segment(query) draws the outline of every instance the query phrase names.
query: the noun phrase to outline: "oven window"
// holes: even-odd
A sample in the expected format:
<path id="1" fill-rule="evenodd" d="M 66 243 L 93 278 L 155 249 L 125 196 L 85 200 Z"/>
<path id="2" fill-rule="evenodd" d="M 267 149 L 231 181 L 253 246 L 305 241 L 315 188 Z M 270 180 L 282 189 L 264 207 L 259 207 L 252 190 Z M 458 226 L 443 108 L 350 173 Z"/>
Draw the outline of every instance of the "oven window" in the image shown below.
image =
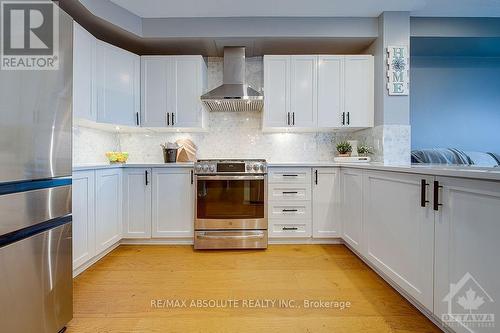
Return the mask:
<path id="1" fill-rule="evenodd" d="M 264 180 L 197 180 L 197 218 L 202 219 L 249 219 L 264 218 Z"/>

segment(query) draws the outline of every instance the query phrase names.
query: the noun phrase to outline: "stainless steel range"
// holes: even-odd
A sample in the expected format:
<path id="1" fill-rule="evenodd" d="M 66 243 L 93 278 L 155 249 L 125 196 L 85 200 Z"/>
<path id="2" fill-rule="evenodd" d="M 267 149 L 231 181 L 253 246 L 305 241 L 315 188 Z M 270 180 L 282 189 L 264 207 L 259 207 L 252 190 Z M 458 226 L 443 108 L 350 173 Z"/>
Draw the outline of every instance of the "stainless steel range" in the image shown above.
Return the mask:
<path id="1" fill-rule="evenodd" d="M 267 195 L 267 165 L 265 160 L 198 160 L 195 164 L 196 191 L 194 249 L 266 249 L 268 244 Z"/>

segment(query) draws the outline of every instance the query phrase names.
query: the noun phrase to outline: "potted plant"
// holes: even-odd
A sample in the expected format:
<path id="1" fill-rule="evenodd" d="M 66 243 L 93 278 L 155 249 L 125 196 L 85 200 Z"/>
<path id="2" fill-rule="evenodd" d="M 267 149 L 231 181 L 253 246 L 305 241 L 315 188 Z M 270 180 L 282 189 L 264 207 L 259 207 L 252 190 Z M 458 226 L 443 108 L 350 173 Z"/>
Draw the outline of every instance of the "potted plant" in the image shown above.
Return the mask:
<path id="1" fill-rule="evenodd" d="M 358 155 L 361 156 L 367 157 L 369 154 L 373 154 L 373 148 L 369 146 L 366 144 L 361 144 L 357 149 Z"/>
<path id="2" fill-rule="evenodd" d="M 340 141 L 336 146 L 337 152 L 338 150 L 338 156 L 341 157 L 349 157 L 351 156 L 352 148 L 351 144 L 347 141 Z"/>

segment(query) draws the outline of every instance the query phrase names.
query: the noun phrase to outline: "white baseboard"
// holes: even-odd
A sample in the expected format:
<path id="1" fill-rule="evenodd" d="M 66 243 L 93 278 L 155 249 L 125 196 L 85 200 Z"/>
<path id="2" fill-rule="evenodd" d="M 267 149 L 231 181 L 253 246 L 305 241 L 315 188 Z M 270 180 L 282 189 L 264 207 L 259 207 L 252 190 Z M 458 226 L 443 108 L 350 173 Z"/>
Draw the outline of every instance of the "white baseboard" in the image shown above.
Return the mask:
<path id="1" fill-rule="evenodd" d="M 193 238 L 175 238 L 157 239 L 151 238 L 153 239 L 122 239 L 119 244 L 130 245 L 193 245 Z"/>
<path id="2" fill-rule="evenodd" d="M 112 245 L 99 254 L 88 261 L 77 268 L 73 270 L 73 278 L 74 278 L 89 268 L 112 251 L 117 248 L 120 244 L 120 242 L 117 242 Z"/>
<path id="3" fill-rule="evenodd" d="M 272 245 L 283 244 L 283 245 L 288 244 L 300 245 L 301 243 L 302 245 L 315 244 L 319 245 L 322 244 L 343 244 L 343 242 L 341 238 L 330 238 L 332 239 L 324 238 L 320 239 L 306 238 L 269 238 L 268 243 Z"/>

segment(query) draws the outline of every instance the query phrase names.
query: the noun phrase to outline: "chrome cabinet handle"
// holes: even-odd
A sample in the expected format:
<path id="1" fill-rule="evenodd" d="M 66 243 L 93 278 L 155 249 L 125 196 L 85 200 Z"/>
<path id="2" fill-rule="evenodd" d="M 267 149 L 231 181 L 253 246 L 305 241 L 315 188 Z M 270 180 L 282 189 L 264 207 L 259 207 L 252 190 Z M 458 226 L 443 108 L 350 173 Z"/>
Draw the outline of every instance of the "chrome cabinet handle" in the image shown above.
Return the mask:
<path id="1" fill-rule="evenodd" d="M 342 115 L 342 125 L 345 125 L 345 112 L 343 112 Z"/>
<path id="2" fill-rule="evenodd" d="M 139 126 L 140 125 L 139 116 L 139 112 L 136 112 L 136 125 Z"/>
<path id="3" fill-rule="evenodd" d="M 292 115 L 292 123 L 294 127 L 295 125 L 295 112 L 293 112 Z"/>
<path id="4" fill-rule="evenodd" d="M 287 125 L 290 125 L 290 112 L 287 112 Z"/>
<path id="5" fill-rule="evenodd" d="M 297 209 L 282 209 L 282 212 L 296 212 L 299 210 Z"/>
<path id="6" fill-rule="evenodd" d="M 172 126 L 176 125 L 175 124 L 174 117 L 174 113 L 172 112 L 171 114 Z"/>
<path id="7" fill-rule="evenodd" d="M 145 185 L 147 186 L 149 185 L 148 172 L 149 171 L 145 170 Z"/>
<path id="8" fill-rule="evenodd" d="M 167 116 L 167 126 L 170 126 L 170 113 L 167 112 L 166 114 Z"/>
<path id="9" fill-rule="evenodd" d="M 294 231 L 299 229 L 296 227 L 282 227 L 282 230 L 285 231 Z"/>
<path id="10" fill-rule="evenodd" d="M 296 191 L 283 191 L 282 194 L 298 194 L 298 192 Z"/>
<path id="11" fill-rule="evenodd" d="M 316 168 L 315 173 L 315 184 L 318 185 L 318 171 Z"/>
<path id="12" fill-rule="evenodd" d="M 298 175 L 296 174 L 284 174 L 281 176 L 286 177 L 298 177 Z"/>
<path id="13" fill-rule="evenodd" d="M 350 125 L 350 112 L 347 112 L 347 125 Z"/>

